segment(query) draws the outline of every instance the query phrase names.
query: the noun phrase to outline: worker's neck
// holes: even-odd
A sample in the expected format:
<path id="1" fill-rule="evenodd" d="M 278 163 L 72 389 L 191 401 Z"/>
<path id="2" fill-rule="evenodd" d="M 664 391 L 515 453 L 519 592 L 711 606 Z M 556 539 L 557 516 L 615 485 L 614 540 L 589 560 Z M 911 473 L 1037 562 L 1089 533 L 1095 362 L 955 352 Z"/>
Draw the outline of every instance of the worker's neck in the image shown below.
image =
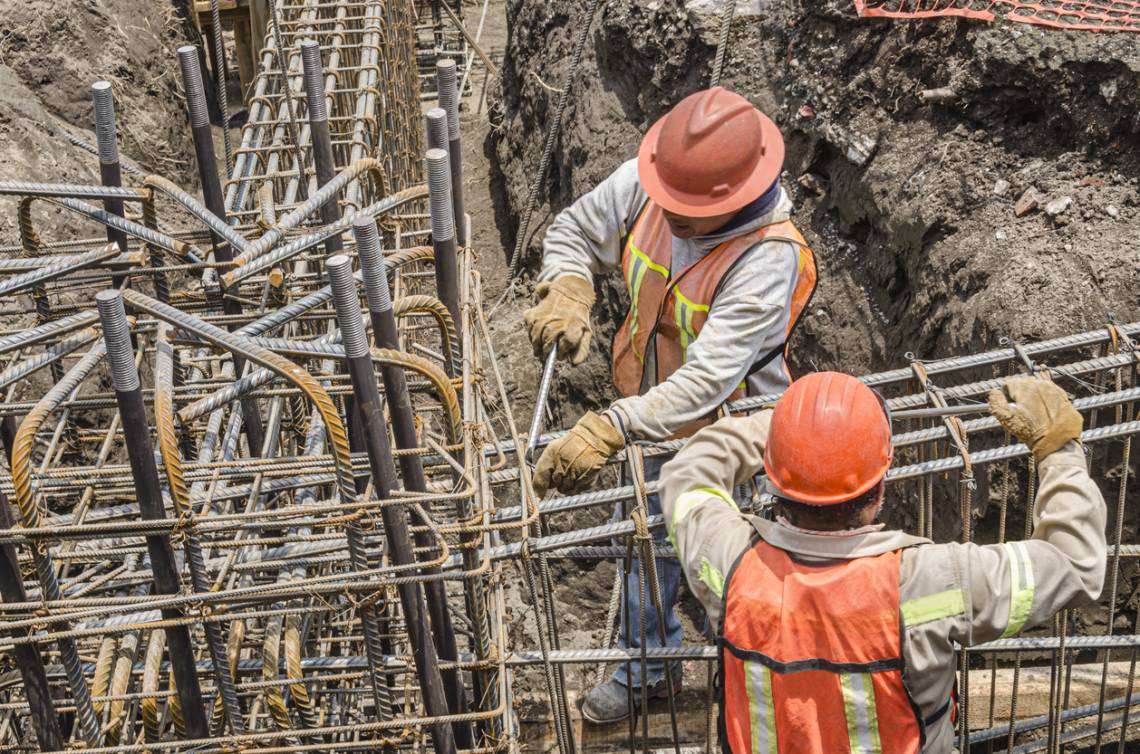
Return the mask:
<path id="1" fill-rule="evenodd" d="M 784 509 L 784 515 L 793 526 L 804 530 L 826 532 L 837 532 L 860 529 L 875 523 L 879 510 L 879 504 L 869 504 L 857 512 L 854 519 L 842 520 L 837 520 L 824 509 L 817 515 L 800 510 Z"/>

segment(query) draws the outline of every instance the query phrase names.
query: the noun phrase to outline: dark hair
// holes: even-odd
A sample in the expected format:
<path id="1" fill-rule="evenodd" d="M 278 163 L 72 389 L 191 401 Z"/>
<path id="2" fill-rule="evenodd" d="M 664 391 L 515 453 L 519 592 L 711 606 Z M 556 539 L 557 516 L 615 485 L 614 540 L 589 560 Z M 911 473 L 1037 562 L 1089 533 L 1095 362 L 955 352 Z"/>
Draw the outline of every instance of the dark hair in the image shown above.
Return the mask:
<path id="1" fill-rule="evenodd" d="M 861 515 L 866 508 L 877 504 L 883 490 L 883 482 L 881 481 L 870 490 L 855 498 L 838 504 L 822 505 L 808 504 L 782 497 L 776 495 L 776 500 L 791 523 L 802 528 L 835 531 L 857 528 L 861 525 Z"/>

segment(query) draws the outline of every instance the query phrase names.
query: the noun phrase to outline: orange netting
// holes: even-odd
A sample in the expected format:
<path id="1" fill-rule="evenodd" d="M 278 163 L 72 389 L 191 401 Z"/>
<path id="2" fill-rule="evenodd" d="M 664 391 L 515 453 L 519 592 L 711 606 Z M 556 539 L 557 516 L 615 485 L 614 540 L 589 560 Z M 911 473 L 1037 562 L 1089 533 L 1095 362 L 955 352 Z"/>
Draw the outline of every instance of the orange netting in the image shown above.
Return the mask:
<path id="1" fill-rule="evenodd" d="M 1062 29 L 1097 31 L 1123 31 L 1140 32 L 1140 0 L 854 0 L 858 15 L 870 17 L 909 18 L 923 18 L 955 16 L 987 21 L 1001 19 Z"/>

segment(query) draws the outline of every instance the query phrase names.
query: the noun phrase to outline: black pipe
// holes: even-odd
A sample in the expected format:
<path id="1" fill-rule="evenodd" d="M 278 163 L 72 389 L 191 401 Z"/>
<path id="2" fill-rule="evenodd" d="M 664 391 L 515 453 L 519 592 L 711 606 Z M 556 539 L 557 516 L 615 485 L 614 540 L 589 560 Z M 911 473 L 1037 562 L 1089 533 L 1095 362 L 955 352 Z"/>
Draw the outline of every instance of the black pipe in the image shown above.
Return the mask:
<path id="1" fill-rule="evenodd" d="M 99 160 L 101 184 L 105 186 L 121 187 L 121 169 L 117 142 L 116 121 L 113 95 L 110 82 L 101 80 L 92 84 L 92 94 L 96 137 Z M 108 241 L 116 244 L 124 254 L 127 250 L 127 236 L 123 231 L 107 226 L 106 231 Z M 124 217 L 124 201 L 118 198 L 108 198 L 103 200 L 103 207 L 106 212 Z M 112 274 L 112 283 L 115 288 L 121 288 L 128 276 L 121 274 Z"/>
<path id="2" fill-rule="evenodd" d="M 336 170 L 328 119 L 328 112 L 324 84 L 324 75 L 319 42 L 312 40 L 303 40 L 300 44 L 306 93 L 312 151 L 318 187 L 324 186 L 334 178 Z M 340 220 L 341 212 L 337 196 L 332 196 L 321 208 L 322 223 L 330 226 Z M 342 236 L 338 233 L 325 240 L 326 251 L 329 256 L 339 253 L 343 248 Z"/>
<path id="3" fill-rule="evenodd" d="M 19 643 L 13 647 L 14 658 L 23 682 L 23 686 L 40 749 L 44 751 L 54 751 L 63 749 L 64 739 L 52 701 L 50 689 L 43 661 L 35 643 Z M 7 603 L 25 603 L 27 599 L 14 545 L 4 544 L 0 549 L 0 597 Z M 0 491 L 0 527 L 10 529 L 14 525 L 8 501 Z M 9 635 L 14 639 L 26 638 L 32 634 L 30 629 L 12 631 Z"/>
<path id="4" fill-rule="evenodd" d="M 362 321 L 351 260 L 343 255 L 335 255 L 326 262 L 352 386 L 364 423 L 365 438 L 375 494 L 378 499 L 387 499 L 397 484 L 396 468 L 389 444 L 381 400 Z M 449 715 L 447 697 L 438 665 L 438 658 L 427 617 L 423 590 L 418 582 L 402 581 L 398 588 L 422 696 L 428 716 L 439 717 Z M 404 507 L 386 505 L 380 509 L 388 545 L 390 562 L 396 567 L 407 566 L 416 562 Z M 435 754 L 456 754 L 456 743 L 450 724 L 438 723 L 431 726 Z"/>
<path id="5" fill-rule="evenodd" d="M 462 154 L 461 149 L 459 111 L 460 94 L 458 90 L 457 67 L 454 59 L 437 60 L 438 99 L 439 107 L 445 111 L 447 120 L 449 164 L 450 168 L 453 214 L 458 245 L 462 247 L 467 244 L 462 171 Z"/>
<path id="6" fill-rule="evenodd" d="M 459 308 L 458 257 L 451 193 L 448 153 L 440 149 L 428 149 L 425 160 L 429 197 L 435 275 L 438 295 L 451 314 L 456 327 L 455 337 L 459 338 L 462 326 Z M 453 360 L 446 365 L 449 376 L 454 377 L 459 373 L 458 350 L 453 348 Z"/>
<path id="7" fill-rule="evenodd" d="M 354 220 L 353 229 L 361 270 L 363 274 L 374 339 L 377 348 L 400 350 L 396 320 L 393 312 L 385 265 L 380 248 L 378 229 L 374 218 L 363 216 Z M 420 447 L 415 427 L 414 412 L 403 369 L 394 365 L 382 365 L 381 370 L 386 400 L 396 446 L 400 449 L 412 449 Z M 437 653 L 443 661 L 458 661 L 458 649 L 449 611 L 445 586 L 443 580 L 430 580 L 425 583 L 425 592 Z M 428 492 L 421 455 L 410 453 L 399 457 L 400 474 L 406 490 L 414 492 Z M 452 714 L 462 714 L 468 711 L 467 699 L 457 670 L 449 669 L 442 671 L 443 684 L 448 696 L 448 706 Z M 415 533 L 416 546 L 425 552 L 424 559 L 433 560 L 440 554 L 429 531 Z M 456 722 L 453 727 L 457 745 L 464 750 L 473 746 L 470 723 Z M 413 509 L 414 524 L 422 527 L 428 523 Z M 439 566 L 423 570 L 428 575 L 441 573 Z"/>
<path id="8" fill-rule="evenodd" d="M 203 201 L 209 211 L 221 219 L 227 218 L 222 190 L 217 170 L 217 163 L 198 49 L 190 44 L 177 48 L 187 103 L 187 108 L 202 187 Z M 243 425 L 251 457 L 259 455 L 264 443 L 264 428 L 256 399 L 246 398 L 241 401 Z M 211 230 L 211 241 L 215 262 L 226 263 L 233 260 L 233 249 L 223 237 Z M 242 314 L 242 305 L 221 285 L 223 312 L 228 315 Z M 235 379 L 242 375 L 245 365 L 244 359 L 233 353 Z"/>
<path id="9" fill-rule="evenodd" d="M 115 290 L 104 290 L 96 295 L 111 374 L 141 516 L 145 520 L 166 520 L 166 516 L 145 407 L 121 294 Z M 175 625 L 165 629 L 171 664 L 188 736 L 192 739 L 208 738 L 209 732 L 194 657 L 194 647 L 188 625 Z M 146 539 L 156 591 L 162 595 L 177 595 L 181 589 L 179 571 L 168 533 L 146 535 Z M 165 619 L 183 618 L 182 609 L 168 608 L 161 611 Z"/>

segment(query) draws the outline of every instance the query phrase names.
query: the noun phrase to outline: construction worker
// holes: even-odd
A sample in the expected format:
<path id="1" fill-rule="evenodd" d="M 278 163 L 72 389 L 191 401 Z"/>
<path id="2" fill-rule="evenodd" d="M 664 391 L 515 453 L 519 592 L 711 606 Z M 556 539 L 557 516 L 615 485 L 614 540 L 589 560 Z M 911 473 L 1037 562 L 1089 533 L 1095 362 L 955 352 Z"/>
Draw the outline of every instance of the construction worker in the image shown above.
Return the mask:
<path id="1" fill-rule="evenodd" d="M 582 489 L 629 438 L 660 440 L 692 432 L 728 398 L 783 390 L 791 381 L 783 359 L 787 342 L 815 287 L 816 273 L 811 251 L 789 218 L 791 204 L 780 183 L 785 148 L 777 125 L 738 94 L 716 87 L 688 96 L 652 126 L 641 143 L 638 157 L 623 164 L 610 177 L 557 216 L 546 234 L 536 304 L 524 317 L 536 354 L 545 355 L 556 345 L 560 357 L 579 365 L 587 356 L 592 334 L 590 314 L 595 302 L 594 275 L 621 268 L 630 298 L 630 309 L 613 342 L 613 380 L 622 397 L 601 414 L 587 412 L 569 432 L 548 446 L 535 468 L 534 485 L 540 496 L 553 487 L 565 493 Z M 680 566 L 672 559 L 658 561 L 665 617 L 645 604 L 647 645 L 659 646 L 658 620 L 664 620 L 668 645 L 679 646 L 683 631 L 673 609 L 680 580 Z M 588 693 L 583 704 L 584 717 L 596 723 L 616 722 L 629 715 L 626 673 L 622 665 L 611 680 Z M 637 568 L 634 563 L 622 614 L 633 620 L 627 632 L 639 642 Z M 653 698 L 665 694 L 664 663 L 654 662 L 633 685 L 649 684 Z M 648 463 L 646 479 L 655 480 L 661 464 Z M 655 495 L 649 501 L 651 512 L 660 512 Z M 623 646 L 627 628 L 618 630 Z"/>
<path id="2" fill-rule="evenodd" d="M 1057 611 L 1097 599 L 1102 588 L 1107 554 L 1105 500 L 1088 474 L 1079 438 L 1083 420 L 1057 385 L 1039 378 L 1015 377 L 990 395 L 991 411 L 1002 425 L 1030 447 L 1040 476 L 1032 539 L 995 545 L 937 544 L 875 524 L 892 452 L 889 416 L 877 394 L 852 376 L 824 371 L 797 380 L 772 409 L 744 418 L 728 417 L 696 434 L 661 473 L 664 520 L 691 587 L 718 628 L 722 689 L 722 733 L 727 750 L 738 753 L 950 752 L 954 745 L 955 646 L 969 646 L 1009 636 L 1048 620 Z M 774 521 L 740 513 L 727 491 L 762 467 L 776 500 Z"/>

